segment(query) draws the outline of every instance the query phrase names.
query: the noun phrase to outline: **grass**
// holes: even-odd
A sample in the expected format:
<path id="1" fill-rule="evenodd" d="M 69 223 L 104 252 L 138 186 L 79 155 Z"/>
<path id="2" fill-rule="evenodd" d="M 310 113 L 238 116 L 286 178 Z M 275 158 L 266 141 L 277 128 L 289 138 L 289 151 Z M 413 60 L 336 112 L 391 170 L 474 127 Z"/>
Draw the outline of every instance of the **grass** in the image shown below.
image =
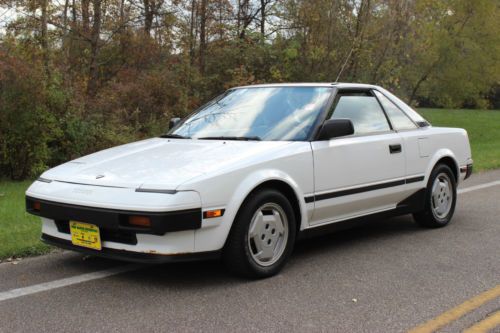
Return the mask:
<path id="1" fill-rule="evenodd" d="M 468 133 L 472 151 L 472 157 L 474 161 L 474 171 L 482 171 L 500 168 L 500 111 L 488 110 L 462 110 L 440 109 L 420 109 L 417 111 L 435 126 L 457 127 L 466 129 Z"/>
<path id="2" fill-rule="evenodd" d="M 25 212 L 25 205 L 24 194 L 31 181 L 18 182 L 6 181 L 0 181 L 0 259 L 11 257 L 21 257 L 46 253 L 50 251 L 50 247 L 44 244 L 39 240 L 41 232 L 41 223 L 40 218 L 30 215 Z"/>
<path id="3" fill-rule="evenodd" d="M 0 259 L 14 256 L 19 257 L 47 253 L 51 249 L 39 241 L 41 225 L 40 218 L 25 213 L 24 193 L 31 181 L 20 182 L 0 181 Z M 459 127 L 467 129 L 471 143 L 475 170 L 478 171 L 500 168 L 500 111 L 472 110 L 425 109 L 419 109 L 420 113 L 435 126 Z"/>

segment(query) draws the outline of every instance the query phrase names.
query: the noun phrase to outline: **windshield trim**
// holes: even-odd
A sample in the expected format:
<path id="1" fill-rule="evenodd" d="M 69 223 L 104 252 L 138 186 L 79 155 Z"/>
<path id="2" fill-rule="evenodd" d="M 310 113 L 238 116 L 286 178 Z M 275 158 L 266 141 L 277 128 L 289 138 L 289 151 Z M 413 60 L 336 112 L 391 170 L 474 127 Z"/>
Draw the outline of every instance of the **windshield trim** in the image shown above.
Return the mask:
<path id="1" fill-rule="evenodd" d="M 338 92 L 338 88 L 334 86 L 333 85 L 331 94 L 327 102 L 319 114 L 313 126 L 308 138 L 307 139 L 308 142 L 316 141 L 317 137 L 322 126 L 324 122 L 325 122 L 330 111 L 333 108 L 336 96 Z"/>

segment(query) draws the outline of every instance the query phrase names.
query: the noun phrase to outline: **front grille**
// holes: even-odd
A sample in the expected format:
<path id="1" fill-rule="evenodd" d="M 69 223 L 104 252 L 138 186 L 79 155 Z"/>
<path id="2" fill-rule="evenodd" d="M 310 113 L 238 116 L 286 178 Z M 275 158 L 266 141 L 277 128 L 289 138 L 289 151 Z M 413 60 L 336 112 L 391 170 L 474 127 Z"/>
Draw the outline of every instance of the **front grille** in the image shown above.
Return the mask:
<path id="1" fill-rule="evenodd" d="M 125 244 L 133 245 L 137 245 L 137 237 L 135 232 L 129 231 L 117 230 L 113 230 L 102 228 L 100 228 L 100 235 L 102 241 L 108 241 Z M 56 220 L 55 223 L 58 231 L 66 234 L 70 234 L 69 221 L 65 220 Z"/>

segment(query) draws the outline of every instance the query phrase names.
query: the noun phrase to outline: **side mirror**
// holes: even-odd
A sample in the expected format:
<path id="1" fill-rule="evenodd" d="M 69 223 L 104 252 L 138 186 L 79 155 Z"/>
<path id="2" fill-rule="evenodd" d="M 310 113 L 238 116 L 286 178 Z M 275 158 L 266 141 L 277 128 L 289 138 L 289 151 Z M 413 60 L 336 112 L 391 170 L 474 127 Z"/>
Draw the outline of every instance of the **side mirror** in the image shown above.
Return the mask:
<path id="1" fill-rule="evenodd" d="M 171 118 L 169 124 L 169 130 L 176 126 L 179 122 L 180 122 L 181 118 L 175 117 L 176 118 Z"/>
<path id="2" fill-rule="evenodd" d="M 350 135 L 354 134 L 354 128 L 351 119 L 330 119 L 324 122 L 319 134 L 318 140 L 328 140 L 332 138 Z"/>

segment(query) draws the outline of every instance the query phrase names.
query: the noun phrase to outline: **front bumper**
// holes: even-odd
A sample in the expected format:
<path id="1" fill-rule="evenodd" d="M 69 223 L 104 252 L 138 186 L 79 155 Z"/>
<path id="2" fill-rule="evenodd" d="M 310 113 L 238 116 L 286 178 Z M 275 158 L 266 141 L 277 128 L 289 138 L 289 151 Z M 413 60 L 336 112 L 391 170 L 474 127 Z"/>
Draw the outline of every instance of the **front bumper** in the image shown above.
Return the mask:
<path id="1" fill-rule="evenodd" d="M 166 193 L 147 193 L 137 192 L 131 188 L 117 188 L 85 185 L 53 181 L 49 183 L 35 181 L 26 192 L 27 202 L 27 211 L 41 217 L 42 221 L 42 233 L 63 240 L 71 242 L 71 237 L 69 227 L 69 220 L 79 221 L 96 225 L 100 228 L 102 248 L 139 253 L 166 255 L 172 255 L 217 250 L 212 248 L 195 249 L 195 233 L 203 230 L 202 207 L 201 199 L 198 193 L 194 191 L 181 191 L 174 194 Z M 129 215 L 149 217 L 152 223 L 150 227 L 133 226 L 127 223 Z M 33 207 L 33 202 L 38 202 L 37 207 Z M 85 252 L 78 248 L 74 249 Z"/>
<path id="2" fill-rule="evenodd" d="M 50 201 L 26 196 L 26 209 L 28 213 L 49 219 L 54 220 L 57 226 L 59 232 L 69 233 L 69 220 L 90 223 L 96 225 L 101 229 L 118 233 L 163 235 L 167 232 L 181 231 L 186 230 L 193 230 L 201 228 L 202 218 L 201 208 L 163 212 L 131 211 L 83 206 Z M 129 216 L 139 216 L 148 217 L 151 222 L 151 227 L 134 227 L 127 224 Z M 35 203 L 37 203 L 37 209 L 35 209 Z"/>
<path id="3" fill-rule="evenodd" d="M 42 240 L 56 246 L 81 252 L 124 260 L 146 262 L 155 262 L 172 261 L 171 256 L 194 252 L 194 231 L 201 228 L 202 218 L 201 208 L 163 212 L 131 211 L 75 205 L 26 196 L 26 211 L 42 218 Z M 102 251 L 97 251 L 88 249 L 73 245 L 71 241 L 70 221 L 76 221 L 94 224 L 99 227 L 102 245 Z M 148 216 L 151 221 L 151 227 L 136 227 L 127 225 L 128 217 L 132 215 Z"/>
<path id="4" fill-rule="evenodd" d="M 73 245 L 71 241 L 42 233 L 41 239 L 44 243 L 68 250 L 71 250 L 86 254 L 117 260 L 149 264 L 154 264 L 172 262 L 179 262 L 199 260 L 208 260 L 220 258 L 220 251 L 189 253 L 164 254 L 137 252 L 110 248 L 104 248 L 100 251 L 81 247 Z"/>

